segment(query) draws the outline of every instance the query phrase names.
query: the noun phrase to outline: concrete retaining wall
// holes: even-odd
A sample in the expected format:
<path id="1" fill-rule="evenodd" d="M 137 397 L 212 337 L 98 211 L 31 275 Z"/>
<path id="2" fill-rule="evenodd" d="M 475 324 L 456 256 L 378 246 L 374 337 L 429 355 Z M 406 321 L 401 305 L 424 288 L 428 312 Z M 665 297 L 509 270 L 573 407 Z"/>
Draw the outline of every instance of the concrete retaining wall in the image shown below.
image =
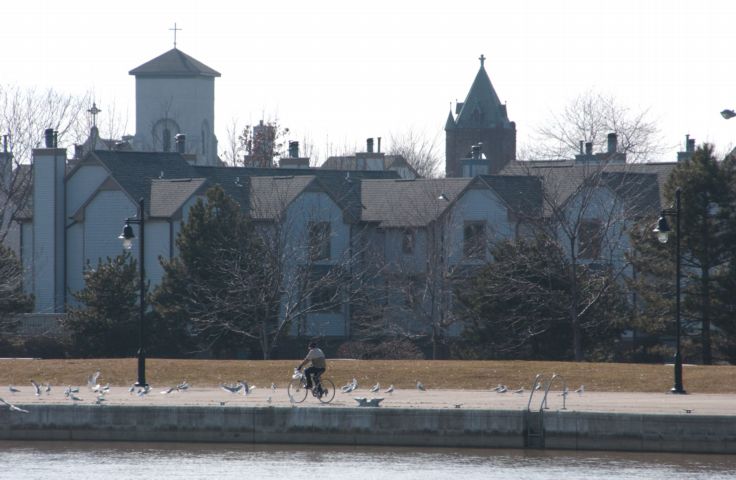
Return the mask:
<path id="1" fill-rule="evenodd" d="M 70 440 L 279 443 L 313 443 L 351 445 L 388 445 L 499 448 L 523 448 L 526 443 L 527 417 L 523 411 L 357 408 L 299 408 L 183 406 L 177 407 L 69 405 L 32 405 L 28 414 L 0 410 L 0 440 Z M 659 451 L 713 453 L 736 453 L 736 417 L 615 414 L 576 412 L 545 412 L 542 418 L 544 447 L 554 449 Z"/>

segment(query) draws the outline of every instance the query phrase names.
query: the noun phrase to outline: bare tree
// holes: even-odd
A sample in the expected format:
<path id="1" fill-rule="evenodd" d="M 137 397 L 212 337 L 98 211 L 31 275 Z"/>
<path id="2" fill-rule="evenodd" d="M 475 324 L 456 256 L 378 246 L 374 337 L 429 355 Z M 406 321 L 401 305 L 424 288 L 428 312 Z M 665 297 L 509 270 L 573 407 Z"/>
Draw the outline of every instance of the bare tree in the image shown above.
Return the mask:
<path id="1" fill-rule="evenodd" d="M 390 137 L 391 145 L 388 153 L 394 155 L 401 155 L 414 169 L 421 178 L 436 178 L 440 176 L 442 159 L 437 144 L 437 134 L 433 137 L 425 133 L 410 128 L 405 131 L 400 133 L 391 133 Z"/>
<path id="2" fill-rule="evenodd" d="M 650 117 L 648 110 L 637 111 L 620 103 L 615 97 L 591 90 L 589 90 L 572 99 L 560 112 L 554 112 L 536 130 L 537 137 L 527 153 L 530 159 L 568 159 L 580 152 L 580 142 L 590 142 L 597 151 L 602 151 L 605 146 L 608 133 L 616 133 L 618 138 L 618 152 L 626 154 L 629 162 L 641 162 L 651 160 L 665 151 L 665 146 L 657 125 Z"/>
<path id="3" fill-rule="evenodd" d="M 51 89 L 41 91 L 33 88 L 24 89 L 13 85 L 0 86 L 0 131 L 3 136 L 3 144 L 1 148 L 6 152 L 4 167 L 0 173 L 3 177 L 0 183 L 0 243 L 4 241 L 18 214 L 26 208 L 32 185 L 29 168 L 32 149 L 41 146 L 45 129 L 52 128 L 57 132 L 56 138 L 59 143 L 68 145 L 80 142 L 86 132 L 83 112 L 89 105 L 89 94 L 78 96 L 60 93 Z"/>

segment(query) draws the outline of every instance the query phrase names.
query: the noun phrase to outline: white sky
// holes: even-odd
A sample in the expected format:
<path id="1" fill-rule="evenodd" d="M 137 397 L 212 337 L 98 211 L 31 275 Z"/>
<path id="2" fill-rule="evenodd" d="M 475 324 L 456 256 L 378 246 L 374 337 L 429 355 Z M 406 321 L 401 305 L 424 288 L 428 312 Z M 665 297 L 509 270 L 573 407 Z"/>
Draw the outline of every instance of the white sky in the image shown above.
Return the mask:
<path id="1" fill-rule="evenodd" d="M 533 129 L 578 93 L 592 88 L 613 95 L 633 109 L 649 109 L 671 150 L 662 160 L 673 160 L 687 132 L 699 142 L 710 141 L 723 153 L 736 137 L 736 118 L 726 122 L 718 113 L 725 108 L 736 108 L 736 1 L 620 0 L 599 1 L 548 0 L 408 2 L 292 1 L 151 0 L 147 1 L 29 0 L 4 4 L 0 10 L 1 83 L 50 87 L 66 92 L 93 90 L 104 117 L 112 105 L 128 114 L 128 133 L 134 133 L 134 79 L 127 72 L 173 47 L 173 22 L 183 29 L 178 35 L 178 48 L 223 74 L 216 81 L 216 134 L 224 147 L 226 127 L 236 118 L 244 124 L 275 116 L 292 131 L 294 140 L 310 139 L 322 154 L 328 147 L 358 146 L 363 150 L 366 137 L 385 137 L 412 128 L 437 139 L 444 158 L 444 124 L 451 102 L 464 99 L 479 66 L 478 56 L 485 53 L 487 70 L 501 100 L 507 103 L 510 119 L 516 122 L 519 147 L 528 142 Z"/>

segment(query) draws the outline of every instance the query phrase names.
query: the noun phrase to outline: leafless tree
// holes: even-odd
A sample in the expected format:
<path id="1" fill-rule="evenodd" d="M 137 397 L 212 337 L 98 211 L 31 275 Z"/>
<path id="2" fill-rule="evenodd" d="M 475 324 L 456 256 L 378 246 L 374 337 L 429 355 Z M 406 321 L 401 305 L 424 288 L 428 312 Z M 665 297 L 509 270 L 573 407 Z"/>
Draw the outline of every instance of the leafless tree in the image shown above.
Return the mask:
<path id="1" fill-rule="evenodd" d="M 26 208 L 32 185 L 29 168 L 32 149 L 42 146 L 44 130 L 50 128 L 56 131 L 59 144 L 70 145 L 78 142 L 85 137 L 84 109 L 89 108 L 89 93 L 79 96 L 61 93 L 52 89 L 40 90 L 33 88 L 26 89 L 12 85 L 0 86 L 0 132 L 3 136 L 3 143 L 0 147 L 11 156 L 10 163 L 0 174 L 4 178 L 0 182 L 0 243 L 4 242 L 18 214 Z"/>
<path id="2" fill-rule="evenodd" d="M 391 133 L 390 138 L 391 146 L 387 153 L 394 155 L 401 155 L 414 169 L 421 178 L 436 178 L 440 176 L 442 162 L 440 152 L 437 143 L 437 134 L 433 137 L 426 133 L 410 128 L 403 132 L 397 133 Z"/>
<path id="3" fill-rule="evenodd" d="M 648 110 L 638 111 L 622 104 L 613 96 L 590 90 L 572 99 L 561 111 L 551 113 L 549 119 L 544 120 L 536 130 L 536 138 L 532 146 L 526 149 L 530 159 L 568 159 L 580 152 L 580 142 L 591 142 L 596 151 L 604 151 L 608 133 L 616 133 L 618 138 L 618 151 L 627 155 L 627 161 L 638 162 L 650 161 L 663 153 L 666 148 L 656 123 L 652 120 Z"/>

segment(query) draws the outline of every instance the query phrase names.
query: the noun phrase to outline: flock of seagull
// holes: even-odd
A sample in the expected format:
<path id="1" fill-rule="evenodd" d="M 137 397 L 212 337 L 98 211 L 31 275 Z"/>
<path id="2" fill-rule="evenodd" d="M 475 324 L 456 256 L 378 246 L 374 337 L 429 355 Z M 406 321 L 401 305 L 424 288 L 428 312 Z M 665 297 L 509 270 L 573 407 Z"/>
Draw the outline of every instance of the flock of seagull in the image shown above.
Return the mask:
<path id="1" fill-rule="evenodd" d="M 100 405 L 106 401 L 105 397 L 111 390 L 109 383 L 103 386 L 97 382 L 101 372 L 96 371 L 87 378 L 87 384 L 89 391 L 95 395 L 95 404 Z M 241 379 L 231 384 L 221 383 L 220 388 L 227 393 L 249 396 L 257 387 Z M 354 397 L 360 407 L 378 407 L 385 398 L 377 397 L 371 398 L 361 397 Z M 50 383 L 40 384 L 33 380 L 29 381 L 33 387 L 35 396 L 41 398 L 43 394 L 50 395 L 52 387 Z M 65 397 L 73 402 L 80 402 L 84 399 L 78 395 L 81 390 L 68 384 L 63 391 Z M 153 390 L 149 385 L 141 386 L 134 384 L 129 389 L 129 394 L 144 397 Z M 166 395 L 176 392 L 184 392 L 190 388 L 190 384 L 185 380 L 179 384 L 162 390 L 161 394 Z M 511 392 L 521 396 L 525 391 L 524 387 L 514 390 L 503 384 L 499 384 L 490 390 L 500 394 Z M 339 389 L 346 394 L 355 391 L 358 387 L 358 380 L 354 378 Z M 5 406 L 11 411 L 21 413 L 29 413 L 28 411 L 0 398 L 0 406 Z M 376 383 L 368 391 L 373 394 L 381 393 L 380 383 Z M 416 380 L 416 390 L 421 391 L 428 390 L 421 381 Z M 395 387 L 391 384 L 381 392 L 393 395 Z M 22 391 L 11 384 L 8 388 L 11 395 Z M 583 384 L 574 392 L 579 395 L 583 395 L 585 388 Z M 565 385 L 560 395 L 567 396 L 570 392 Z M 271 383 L 271 391 L 275 392 L 277 388 L 275 383 Z M 266 400 L 269 405 L 273 402 L 270 394 Z M 542 386 L 538 384 L 533 388 L 538 391 Z M 455 404 L 456 409 L 463 404 Z"/>

